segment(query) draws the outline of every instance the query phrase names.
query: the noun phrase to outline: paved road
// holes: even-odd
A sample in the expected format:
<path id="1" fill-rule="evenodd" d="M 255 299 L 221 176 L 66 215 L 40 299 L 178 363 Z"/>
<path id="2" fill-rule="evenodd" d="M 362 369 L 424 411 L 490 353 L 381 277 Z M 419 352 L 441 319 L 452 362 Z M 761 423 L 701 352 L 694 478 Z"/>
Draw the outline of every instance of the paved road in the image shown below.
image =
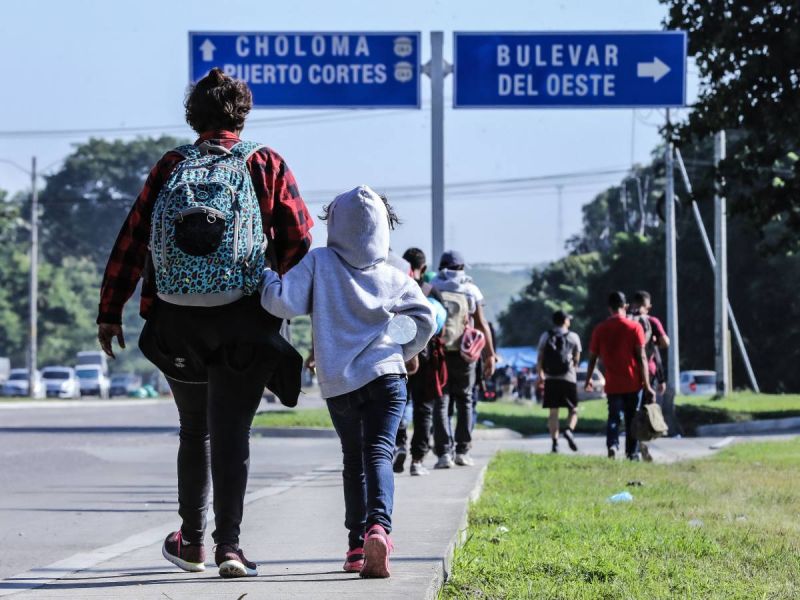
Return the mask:
<path id="1" fill-rule="evenodd" d="M 147 402 L 122 402 L 110 405 L 61 408 L 0 409 L 0 547 L 6 548 L 0 561 L 0 579 L 39 566 L 49 564 L 79 552 L 107 545 L 132 533 L 177 517 L 175 462 L 178 439 L 176 434 L 177 412 L 171 401 Z M 250 490 L 279 485 L 297 475 L 309 472 L 337 458 L 338 442 L 334 439 L 276 439 L 254 438 L 252 445 Z"/>

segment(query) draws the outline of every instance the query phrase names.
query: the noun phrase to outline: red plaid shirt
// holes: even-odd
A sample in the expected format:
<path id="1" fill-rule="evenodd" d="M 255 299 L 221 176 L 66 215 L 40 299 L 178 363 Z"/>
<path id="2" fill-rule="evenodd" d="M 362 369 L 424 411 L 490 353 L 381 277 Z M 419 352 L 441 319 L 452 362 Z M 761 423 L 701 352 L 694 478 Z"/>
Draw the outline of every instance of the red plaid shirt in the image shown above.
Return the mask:
<path id="1" fill-rule="evenodd" d="M 97 323 L 120 324 L 124 305 L 134 292 L 146 263 L 150 235 L 151 215 L 155 201 L 162 187 L 175 167 L 183 158 L 178 152 L 170 151 L 154 166 L 121 229 L 109 258 L 103 278 Z M 282 157 L 270 149 L 264 148 L 253 154 L 247 163 L 261 208 L 261 214 L 265 232 L 269 233 L 274 243 L 278 261 L 277 270 L 283 273 L 300 261 L 310 248 L 313 221 L 299 192 L 295 179 Z M 195 144 L 211 139 L 228 148 L 240 141 L 234 133 L 227 131 L 213 131 L 202 134 Z M 155 290 L 152 284 L 143 284 L 140 307 L 140 315 L 146 319 L 155 298 Z"/>

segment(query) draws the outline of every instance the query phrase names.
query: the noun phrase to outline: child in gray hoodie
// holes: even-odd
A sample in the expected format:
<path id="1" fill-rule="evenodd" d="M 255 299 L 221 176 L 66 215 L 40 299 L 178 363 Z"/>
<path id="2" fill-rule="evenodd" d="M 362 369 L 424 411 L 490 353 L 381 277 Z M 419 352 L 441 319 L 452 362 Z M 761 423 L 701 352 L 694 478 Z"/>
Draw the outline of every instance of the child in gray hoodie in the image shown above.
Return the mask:
<path id="1" fill-rule="evenodd" d="M 394 484 L 392 461 L 395 437 L 407 401 L 405 364 L 423 349 L 433 334 L 435 327 L 432 309 L 415 281 L 387 263 L 390 231 L 398 220 L 386 201 L 367 186 L 360 186 L 336 197 L 325 210 L 328 229 L 327 247 L 314 249 L 281 278 L 270 269 L 264 272 L 261 303 L 266 310 L 279 318 L 288 319 L 311 313 L 315 357 L 321 394 L 326 399 L 333 424 L 340 438 L 343 454 L 343 479 L 345 498 L 345 525 L 349 532 L 349 547 L 344 565 L 345 571 L 360 572 L 361 577 L 388 577 Z M 416 327 L 407 327 L 407 340 L 391 334 L 390 323 L 399 316 L 410 318 Z"/>

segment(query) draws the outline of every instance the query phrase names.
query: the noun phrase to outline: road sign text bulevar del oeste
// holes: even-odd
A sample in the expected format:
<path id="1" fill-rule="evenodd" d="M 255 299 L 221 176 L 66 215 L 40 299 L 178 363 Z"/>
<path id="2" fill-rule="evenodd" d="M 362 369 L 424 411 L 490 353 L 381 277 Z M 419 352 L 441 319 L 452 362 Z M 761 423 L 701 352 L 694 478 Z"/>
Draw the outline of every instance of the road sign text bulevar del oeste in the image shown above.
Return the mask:
<path id="1" fill-rule="evenodd" d="M 497 32 L 489 33 L 457 32 L 454 36 L 454 104 L 455 108 L 638 107 L 671 107 L 684 105 L 686 93 L 686 33 L 679 31 L 650 32 Z"/>

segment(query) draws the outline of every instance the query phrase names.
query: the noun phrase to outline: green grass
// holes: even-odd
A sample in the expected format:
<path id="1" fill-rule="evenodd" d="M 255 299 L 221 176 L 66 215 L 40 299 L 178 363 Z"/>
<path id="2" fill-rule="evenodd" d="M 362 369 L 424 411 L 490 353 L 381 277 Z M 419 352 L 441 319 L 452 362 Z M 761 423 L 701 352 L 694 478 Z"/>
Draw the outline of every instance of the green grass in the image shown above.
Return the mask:
<path id="1" fill-rule="evenodd" d="M 698 425 L 735 422 L 800 416 L 800 395 L 774 395 L 747 393 L 742 392 L 722 400 L 716 400 L 710 397 L 692 396 L 681 396 L 677 398 L 676 407 L 678 419 L 684 429 L 684 433 L 691 434 Z M 543 434 L 547 432 L 547 416 L 549 411 L 529 402 L 518 404 L 510 402 L 479 403 L 479 419 L 492 421 L 497 427 L 506 427 L 527 435 Z M 607 404 L 605 400 L 593 400 L 580 403 L 577 431 L 587 433 L 604 433 L 607 416 Z M 562 423 L 567 411 L 561 411 Z"/>
<path id="2" fill-rule="evenodd" d="M 444 600 L 461 599 L 540 598 L 555 599 L 800 598 L 800 522 L 796 516 L 800 500 L 800 440 L 786 442 L 736 445 L 711 458 L 668 466 L 579 457 L 501 453 L 491 463 L 481 499 L 471 507 L 467 542 L 456 551 L 452 575 L 441 595 Z M 609 504 L 605 498 L 627 488 L 634 496 L 633 503 Z M 628 481 L 642 481 L 643 487 L 626 487 Z"/>
<path id="3" fill-rule="evenodd" d="M 716 400 L 706 397 L 679 397 L 677 407 L 679 419 L 686 433 L 691 433 L 698 424 L 722 423 L 758 419 L 800 416 L 800 395 L 761 395 L 741 393 L 724 400 Z M 529 402 L 518 404 L 511 402 L 481 402 L 479 406 L 479 420 L 493 422 L 495 427 L 505 427 L 527 435 L 543 434 L 547 432 L 547 416 L 549 411 Z M 314 409 L 282 410 L 265 412 L 256 416 L 254 427 L 332 427 L 327 409 Z M 607 404 L 604 399 L 581 402 L 577 431 L 585 433 L 601 433 L 605 431 L 607 415 Z M 561 411 L 562 423 L 566 411 Z"/>
<path id="4" fill-rule="evenodd" d="M 324 408 L 317 409 L 307 409 L 295 410 L 287 409 L 264 412 L 256 415 L 253 423 L 253 427 L 281 427 L 285 428 L 300 427 L 304 428 L 308 427 L 333 428 L 328 411 Z"/>

